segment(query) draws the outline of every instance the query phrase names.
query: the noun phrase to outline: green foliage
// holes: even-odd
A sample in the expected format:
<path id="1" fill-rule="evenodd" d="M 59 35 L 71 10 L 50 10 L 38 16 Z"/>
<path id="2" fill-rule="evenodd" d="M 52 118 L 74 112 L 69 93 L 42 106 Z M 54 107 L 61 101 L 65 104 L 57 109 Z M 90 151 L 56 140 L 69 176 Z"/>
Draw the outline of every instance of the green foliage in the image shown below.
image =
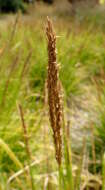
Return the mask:
<path id="1" fill-rule="evenodd" d="M 4 12 L 15 12 L 20 9 L 23 10 L 24 9 L 23 4 L 23 0 L 2 0 L 4 1 L 0 0 L 0 10 Z"/>
<path id="2" fill-rule="evenodd" d="M 103 161 L 102 174 L 102 181 L 103 179 L 102 190 L 104 190 L 105 188 L 105 153 L 103 157 Z"/>

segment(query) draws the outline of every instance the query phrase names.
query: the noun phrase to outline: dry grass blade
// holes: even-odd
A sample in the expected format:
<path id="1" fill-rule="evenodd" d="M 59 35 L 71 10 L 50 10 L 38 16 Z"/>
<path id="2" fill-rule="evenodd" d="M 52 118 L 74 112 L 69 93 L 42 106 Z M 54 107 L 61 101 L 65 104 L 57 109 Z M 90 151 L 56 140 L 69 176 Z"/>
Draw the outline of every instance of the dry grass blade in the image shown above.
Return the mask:
<path id="1" fill-rule="evenodd" d="M 24 116 L 23 112 L 22 107 L 23 106 L 19 105 L 19 108 L 21 120 L 24 134 L 24 139 L 26 147 L 26 151 L 29 158 L 31 157 L 29 146 L 28 139 L 27 128 L 24 120 Z"/>
<path id="2" fill-rule="evenodd" d="M 49 180 L 48 175 L 45 179 L 44 186 L 44 190 L 46 190 L 48 186 Z"/>
<path id="3" fill-rule="evenodd" d="M 96 173 L 96 153 L 95 140 L 94 130 L 94 126 L 92 125 L 91 127 L 92 131 L 91 129 L 92 133 L 91 139 L 92 147 L 92 154 L 94 166 L 94 173 Z"/>
<path id="4" fill-rule="evenodd" d="M 46 31 L 48 43 L 48 81 L 47 79 L 48 87 L 48 101 L 49 107 L 50 121 L 53 132 L 53 135 L 56 152 L 56 159 L 57 161 L 59 166 L 61 165 L 62 151 L 61 152 L 62 142 L 61 135 L 62 117 L 63 119 L 62 112 L 61 94 L 61 87 L 59 79 L 59 72 L 56 57 L 56 38 L 51 21 L 50 21 L 48 17 L 47 22 L 47 26 Z"/>
<path id="5" fill-rule="evenodd" d="M 45 159 L 38 159 L 40 160 L 36 160 L 31 163 L 30 166 L 28 165 L 26 166 L 22 169 L 17 172 L 9 178 L 7 182 L 7 186 L 14 180 L 21 175 L 27 171 L 29 171 L 29 167 L 33 167 L 34 166 L 39 164 L 43 161 L 45 161 Z"/>
<path id="6" fill-rule="evenodd" d="M 85 181 L 82 187 L 81 186 L 81 190 L 92 190 L 90 189 L 95 190 L 101 190 L 102 188 L 102 183 L 99 177 L 98 177 L 94 175 L 95 176 L 92 175 L 88 176 L 87 180 L 86 178 Z"/>

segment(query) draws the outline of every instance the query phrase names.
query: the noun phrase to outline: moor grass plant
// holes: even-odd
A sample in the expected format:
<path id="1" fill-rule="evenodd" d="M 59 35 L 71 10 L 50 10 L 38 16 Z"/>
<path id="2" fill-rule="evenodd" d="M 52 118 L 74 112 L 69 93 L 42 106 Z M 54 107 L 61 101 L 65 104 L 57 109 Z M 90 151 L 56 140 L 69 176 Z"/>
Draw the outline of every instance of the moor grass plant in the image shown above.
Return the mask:
<path id="1" fill-rule="evenodd" d="M 105 135 L 104 108 L 105 100 L 101 105 L 103 113 L 98 110 L 102 116 L 98 120 L 92 116 L 93 123 L 97 122 L 98 126 L 98 136 L 101 140 L 94 146 L 94 139 L 92 139 L 93 147 L 92 157 L 88 156 L 87 142 L 83 141 L 83 146 L 80 152 L 79 143 L 76 143 L 77 152 L 74 151 L 72 144 L 75 143 L 72 139 L 72 134 L 78 138 L 82 135 L 82 131 L 77 135 L 75 127 L 71 120 L 73 116 L 76 124 L 78 128 L 79 121 L 82 126 L 85 115 L 90 121 L 91 108 L 96 108 L 92 97 L 98 102 L 96 91 L 94 91 L 97 84 L 93 84 L 94 78 L 96 83 L 102 77 L 102 84 L 104 80 L 104 74 L 105 62 L 104 39 L 105 37 L 104 30 L 96 30 L 91 26 L 78 22 L 78 19 L 71 22 L 69 18 L 59 18 L 57 13 L 51 13 L 55 23 L 55 28 L 60 38 L 56 37 L 51 21 L 48 18 L 46 32 L 47 36 L 48 50 L 46 47 L 46 39 L 42 27 L 42 21 L 39 19 L 42 13 L 39 6 L 36 11 L 37 17 L 32 15 L 27 15 L 27 17 L 20 15 L 21 19 L 15 21 L 13 26 L 11 20 L 5 23 L 4 25 L 0 24 L 0 99 L 0 186 L 1 190 L 9 189 L 20 190 L 38 189 L 51 190 L 96 190 L 105 189 L 105 164 L 104 147 L 100 142 L 105 143 Z M 66 107 L 63 103 L 62 98 L 62 84 L 64 89 L 63 93 L 69 101 L 67 110 L 70 110 L 70 115 L 68 114 L 70 121 L 70 125 L 67 129 L 67 121 L 65 121 L 65 127 L 63 121 L 63 107 L 66 115 Z M 47 86 L 48 94 L 49 114 L 43 104 L 44 98 L 43 91 L 46 77 L 47 75 Z M 81 113 L 82 109 L 82 120 L 78 120 L 78 113 Z M 22 108 L 18 114 L 18 104 L 22 105 Z M 97 87 L 98 91 L 104 95 L 100 90 L 100 82 Z M 91 107 L 89 107 L 88 100 L 90 98 Z M 73 115 L 71 118 L 71 108 L 73 111 Z M 53 133 L 54 144 L 52 140 L 52 133 Z M 90 169 L 90 164 L 95 166 Z M 95 173 L 90 171 L 95 168 Z M 48 58 L 48 70 L 46 68 Z M 9 20 L 12 16 L 13 21 L 14 16 L 10 15 Z M 100 166 L 97 172 L 97 165 Z M 60 62 L 61 69 L 58 68 Z M 58 54 L 55 53 L 57 48 Z M 91 86 L 91 92 L 89 91 Z M 88 113 L 86 112 L 88 107 Z M 99 152 L 97 150 L 99 146 Z M 103 150 L 101 155 L 101 149 Z M 84 128 L 86 127 L 84 123 Z M 49 122 L 50 115 L 50 124 Z"/>

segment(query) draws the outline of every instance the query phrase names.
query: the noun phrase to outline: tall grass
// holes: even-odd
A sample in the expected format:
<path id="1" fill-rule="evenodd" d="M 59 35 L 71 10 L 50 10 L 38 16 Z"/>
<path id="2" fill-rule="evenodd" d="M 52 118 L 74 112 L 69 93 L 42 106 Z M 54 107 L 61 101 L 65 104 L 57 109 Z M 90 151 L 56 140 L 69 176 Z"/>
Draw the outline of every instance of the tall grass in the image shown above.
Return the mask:
<path id="1" fill-rule="evenodd" d="M 99 146 L 103 156 L 104 148 L 101 143 L 104 139 L 104 113 L 97 123 L 97 118 L 93 118 L 94 122 L 100 126 L 99 130 L 96 129 L 99 140 L 96 145 L 96 172 L 93 176 L 93 170 L 86 166 L 92 161 L 92 157 L 86 158 L 86 154 L 84 149 L 87 147 L 87 142 L 84 143 L 81 152 L 75 153 L 73 149 L 71 149 L 72 139 L 66 130 L 66 119 L 63 127 L 61 121 L 62 113 L 60 112 L 62 106 L 59 101 L 60 89 L 58 86 L 58 66 L 52 67 L 51 63 L 56 64 L 55 45 L 55 34 L 51 34 L 51 25 L 49 24 L 50 28 L 47 28 L 48 41 L 50 46 L 49 55 L 49 80 L 52 75 L 51 80 L 48 85 L 49 89 L 49 104 L 52 99 L 57 101 L 50 106 L 50 116 L 53 110 L 54 113 L 54 122 L 52 122 L 52 129 L 50 126 L 48 114 L 45 114 L 48 108 L 43 105 L 45 98 L 43 93 L 47 74 L 47 48 L 45 36 L 42 27 L 42 23 L 32 17 L 28 17 L 29 21 L 24 18 L 20 15 L 13 24 L 10 22 L 3 26 L 0 25 L 0 35 L 1 39 L 0 44 L 0 113 L 0 175 L 3 174 L 0 178 L 0 189 L 6 189 L 6 184 L 11 189 L 17 190 L 30 189 L 33 183 L 35 189 L 55 189 L 70 190 L 89 189 L 92 184 L 95 190 L 103 185 L 103 190 L 104 190 L 104 158 L 103 161 L 103 165 L 97 150 Z M 94 27 L 87 24 L 87 30 L 84 29 L 85 24 L 78 26 L 79 21 L 75 22 L 70 26 L 71 21 L 68 19 L 66 20 L 57 16 L 55 20 L 55 28 L 58 35 L 57 40 L 57 45 L 58 53 L 57 57 L 61 67 L 59 75 L 63 88 L 63 92 L 66 100 L 69 100 L 69 110 L 74 102 L 75 108 L 79 107 L 75 99 L 82 100 L 85 96 L 90 88 L 91 87 L 92 91 L 90 94 L 96 99 L 98 104 L 100 100 L 100 94 L 104 96 L 102 89 L 104 85 L 104 72 L 105 65 L 104 38 L 105 36 L 103 31 L 94 31 Z M 24 111 L 24 120 L 27 127 L 25 133 L 25 137 L 23 140 L 23 135 L 18 107 L 21 103 Z M 29 153 L 26 149 L 28 139 L 28 145 L 31 152 L 31 157 Z M 44 130 L 46 127 L 46 143 L 44 143 Z M 56 152 L 56 159 L 60 166 L 59 169 L 55 159 L 55 150 Z M 55 146 L 54 148 L 52 136 L 55 138 Z M 66 116 L 66 107 L 64 103 L 64 112 Z M 96 110 L 94 102 L 91 103 Z M 104 108 L 103 103 L 102 103 L 100 108 Z M 53 90 L 53 92 L 50 91 L 50 86 Z M 27 139 L 27 134 L 31 138 Z M 101 175 L 101 168 L 103 168 L 103 171 Z M 32 178 L 31 185 L 30 184 L 30 178 Z M 87 102 L 84 106 L 88 107 Z M 61 28 L 63 23 L 65 27 Z M 61 136 L 62 138 L 62 147 L 61 144 Z M 51 86 L 51 82 L 55 86 Z M 81 100 L 79 104 L 83 104 Z M 71 124 L 70 124 L 73 129 L 72 122 Z M 58 132 L 56 135 L 56 128 Z"/>

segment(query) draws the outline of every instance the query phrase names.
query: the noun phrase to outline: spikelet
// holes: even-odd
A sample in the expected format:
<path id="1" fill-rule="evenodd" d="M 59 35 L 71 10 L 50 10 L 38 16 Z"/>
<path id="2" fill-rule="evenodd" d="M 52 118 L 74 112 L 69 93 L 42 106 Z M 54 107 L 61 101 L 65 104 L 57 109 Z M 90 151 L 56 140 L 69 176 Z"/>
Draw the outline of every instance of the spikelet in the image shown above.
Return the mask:
<path id="1" fill-rule="evenodd" d="M 48 76 L 47 80 L 48 92 L 48 101 L 49 107 L 50 121 L 53 132 L 54 144 L 55 144 L 56 158 L 57 161 L 59 166 L 61 165 L 62 151 L 62 139 L 61 134 L 62 118 L 62 109 L 61 92 L 61 87 L 59 79 L 59 71 L 56 58 L 56 53 L 57 55 L 56 48 L 56 35 L 55 35 L 51 21 L 47 17 L 47 26 L 46 31 L 48 43 Z"/>

